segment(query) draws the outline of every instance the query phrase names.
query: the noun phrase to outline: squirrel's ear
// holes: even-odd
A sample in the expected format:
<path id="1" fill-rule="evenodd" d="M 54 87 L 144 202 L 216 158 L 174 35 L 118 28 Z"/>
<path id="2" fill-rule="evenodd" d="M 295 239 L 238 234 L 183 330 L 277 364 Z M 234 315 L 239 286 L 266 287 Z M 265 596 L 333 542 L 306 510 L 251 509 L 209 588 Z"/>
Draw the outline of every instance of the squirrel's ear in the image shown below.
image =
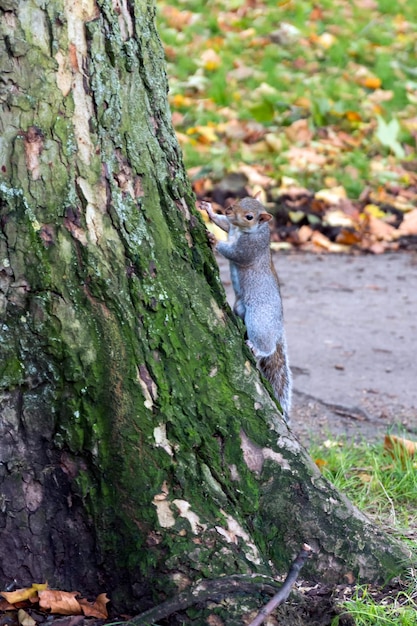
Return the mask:
<path id="1" fill-rule="evenodd" d="M 259 199 L 262 195 L 262 190 L 260 190 L 252 197 L 256 200 L 260 200 Z"/>
<path id="2" fill-rule="evenodd" d="M 273 215 L 270 214 L 266 212 L 263 212 L 259 214 L 259 222 L 267 222 L 273 218 Z"/>

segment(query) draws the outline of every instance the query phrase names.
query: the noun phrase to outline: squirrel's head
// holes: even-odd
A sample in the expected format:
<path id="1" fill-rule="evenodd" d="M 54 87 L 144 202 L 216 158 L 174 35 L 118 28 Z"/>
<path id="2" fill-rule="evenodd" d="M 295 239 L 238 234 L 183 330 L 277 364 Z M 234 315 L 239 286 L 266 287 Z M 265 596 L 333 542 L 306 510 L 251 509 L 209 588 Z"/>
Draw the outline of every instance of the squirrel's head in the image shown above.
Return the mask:
<path id="1" fill-rule="evenodd" d="M 256 198 L 250 197 L 246 197 L 240 200 L 239 200 L 225 210 L 225 213 L 228 218 L 230 223 L 244 230 L 250 231 L 267 222 L 272 219 L 272 215 L 266 212 L 264 207 Z"/>

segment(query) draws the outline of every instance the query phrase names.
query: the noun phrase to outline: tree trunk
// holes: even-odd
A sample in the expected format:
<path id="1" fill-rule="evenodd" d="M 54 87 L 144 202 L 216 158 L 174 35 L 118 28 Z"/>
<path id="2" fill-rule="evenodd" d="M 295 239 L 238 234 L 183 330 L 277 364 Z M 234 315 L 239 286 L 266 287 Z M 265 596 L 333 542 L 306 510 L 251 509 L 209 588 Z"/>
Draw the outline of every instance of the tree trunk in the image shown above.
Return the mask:
<path id="1" fill-rule="evenodd" d="M 51 586 L 90 593 L 108 591 L 119 608 L 142 610 L 177 593 L 199 578 L 215 578 L 224 574 L 284 572 L 301 545 L 307 542 L 318 551 L 303 573 L 332 582 L 351 572 L 363 581 L 385 578 L 403 568 L 404 548 L 378 530 L 324 479 L 283 422 L 274 401 L 264 387 L 242 339 L 242 328 L 230 314 L 202 222 L 194 212 L 192 195 L 170 119 L 162 48 L 154 24 L 154 7 L 149 0 L 83 0 L 50 0 L 43 4 L 30 0 L 0 0 L 1 23 L 0 256 L 0 503 L 0 587 L 16 578 L 20 586 L 47 580 Z"/>

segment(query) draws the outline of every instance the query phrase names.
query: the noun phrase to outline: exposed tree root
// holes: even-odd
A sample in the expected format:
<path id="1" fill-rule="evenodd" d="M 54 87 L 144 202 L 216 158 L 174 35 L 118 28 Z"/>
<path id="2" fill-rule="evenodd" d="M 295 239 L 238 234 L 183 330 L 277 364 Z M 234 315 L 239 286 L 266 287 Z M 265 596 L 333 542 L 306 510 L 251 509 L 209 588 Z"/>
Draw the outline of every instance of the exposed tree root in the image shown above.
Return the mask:
<path id="1" fill-rule="evenodd" d="M 257 575 L 243 575 L 227 576 L 214 580 L 205 580 L 201 581 L 189 590 L 185 591 L 155 607 L 132 618 L 128 621 L 136 626 L 145 626 L 166 618 L 175 613 L 186 609 L 196 604 L 203 604 L 210 601 L 219 602 L 228 596 L 240 594 L 254 594 L 263 593 L 274 596 L 262 610 L 252 623 L 251 626 L 259 625 L 272 610 L 286 599 L 301 569 L 312 550 L 306 543 L 292 565 L 284 583 L 279 583 L 270 578 Z M 261 621 L 256 621 L 261 616 Z M 268 608 L 273 604 L 272 608 Z"/>

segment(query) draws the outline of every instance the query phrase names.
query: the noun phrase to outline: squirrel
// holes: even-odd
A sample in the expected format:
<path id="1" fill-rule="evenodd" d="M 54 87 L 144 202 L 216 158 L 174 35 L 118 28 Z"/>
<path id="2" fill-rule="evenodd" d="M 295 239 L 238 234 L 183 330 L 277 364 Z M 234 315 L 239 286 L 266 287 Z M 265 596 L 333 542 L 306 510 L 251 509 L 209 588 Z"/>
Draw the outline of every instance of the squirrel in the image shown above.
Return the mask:
<path id="1" fill-rule="evenodd" d="M 283 322 L 283 312 L 278 277 L 272 261 L 270 246 L 270 235 L 269 222 L 273 217 L 257 199 L 258 195 L 241 199 L 225 210 L 225 215 L 215 214 L 210 202 L 200 202 L 200 208 L 206 211 L 211 221 L 228 233 L 227 241 L 218 241 L 211 235 L 211 240 L 216 250 L 230 261 L 230 275 L 236 298 L 233 310 L 245 323 L 248 339 L 247 344 L 257 360 L 257 367 L 270 383 L 282 410 L 284 419 L 288 424 L 290 415 L 292 381 Z"/>

